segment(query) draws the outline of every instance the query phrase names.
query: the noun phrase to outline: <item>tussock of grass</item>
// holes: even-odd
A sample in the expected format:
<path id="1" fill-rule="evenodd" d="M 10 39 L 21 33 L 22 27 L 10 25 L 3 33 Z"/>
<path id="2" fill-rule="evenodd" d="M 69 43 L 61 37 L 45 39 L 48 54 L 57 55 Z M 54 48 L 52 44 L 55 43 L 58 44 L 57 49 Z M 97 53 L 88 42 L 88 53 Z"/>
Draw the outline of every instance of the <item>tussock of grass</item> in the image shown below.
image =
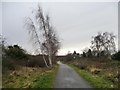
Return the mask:
<path id="1" fill-rule="evenodd" d="M 3 76 L 3 88 L 52 88 L 53 86 L 54 79 L 56 71 L 58 66 L 54 66 L 54 67 L 50 69 L 46 68 L 34 68 L 26 67 L 28 68 L 24 67 L 21 67 L 19 70 L 13 71 L 9 74 L 8 73 Z"/>
<path id="2" fill-rule="evenodd" d="M 78 72 L 79 75 L 81 76 L 90 83 L 93 87 L 94 88 L 114 88 L 117 87 L 113 85 L 113 83 L 107 80 L 106 80 L 103 78 L 99 76 L 91 74 L 90 72 L 83 70 L 80 69 L 73 65 L 69 64 L 72 68 L 74 68 L 75 71 Z"/>

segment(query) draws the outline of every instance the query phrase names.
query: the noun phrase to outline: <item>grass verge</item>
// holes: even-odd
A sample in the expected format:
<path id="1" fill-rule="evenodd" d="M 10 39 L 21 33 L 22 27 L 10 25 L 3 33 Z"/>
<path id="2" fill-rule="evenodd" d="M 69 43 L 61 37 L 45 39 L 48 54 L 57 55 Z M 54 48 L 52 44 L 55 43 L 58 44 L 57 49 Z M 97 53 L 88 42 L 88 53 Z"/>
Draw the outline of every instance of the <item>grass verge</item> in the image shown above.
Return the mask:
<path id="1" fill-rule="evenodd" d="M 57 66 L 55 67 L 51 70 L 48 71 L 40 76 L 36 77 L 37 78 L 33 81 L 36 81 L 36 83 L 33 83 L 32 88 L 37 88 L 35 87 L 40 88 L 53 88 L 54 86 L 53 87 L 54 83 L 54 79 L 56 74 L 57 68 Z"/>
<path id="2" fill-rule="evenodd" d="M 105 78 L 99 77 L 101 76 L 94 75 L 87 71 L 79 69 L 79 68 L 71 64 L 68 65 L 70 66 L 81 76 L 87 81 L 88 81 L 89 84 L 94 88 L 116 88 L 113 84 L 113 83 L 109 81 L 104 79 Z"/>
<path id="3" fill-rule="evenodd" d="M 3 79 L 3 88 L 53 88 L 55 75 L 58 67 L 56 64 L 52 69 L 44 68 L 33 68 L 27 67 L 29 68 L 23 67 L 22 66 L 19 70 L 13 71 L 10 73 L 4 74 Z"/>

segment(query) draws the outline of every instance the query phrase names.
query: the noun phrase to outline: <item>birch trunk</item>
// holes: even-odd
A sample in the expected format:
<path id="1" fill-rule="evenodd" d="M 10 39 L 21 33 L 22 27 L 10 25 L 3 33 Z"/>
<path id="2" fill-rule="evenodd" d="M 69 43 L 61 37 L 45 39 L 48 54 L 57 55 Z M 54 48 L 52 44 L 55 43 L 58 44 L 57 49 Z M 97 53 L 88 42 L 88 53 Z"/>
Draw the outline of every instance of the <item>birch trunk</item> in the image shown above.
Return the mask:
<path id="1" fill-rule="evenodd" d="M 45 59 L 44 55 L 43 54 L 43 59 L 47 68 L 49 68 L 49 67 Z"/>
<path id="2" fill-rule="evenodd" d="M 52 64 L 51 55 L 49 55 L 49 62 L 51 68 L 52 66 Z"/>

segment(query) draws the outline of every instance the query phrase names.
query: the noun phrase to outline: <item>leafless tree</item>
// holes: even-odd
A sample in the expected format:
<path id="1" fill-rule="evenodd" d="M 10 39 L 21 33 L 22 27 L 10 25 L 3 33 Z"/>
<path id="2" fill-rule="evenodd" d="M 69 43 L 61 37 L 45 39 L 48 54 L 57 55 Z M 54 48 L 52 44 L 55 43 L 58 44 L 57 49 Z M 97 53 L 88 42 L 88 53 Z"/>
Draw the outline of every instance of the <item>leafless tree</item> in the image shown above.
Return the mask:
<path id="1" fill-rule="evenodd" d="M 91 41 L 92 46 L 91 47 L 94 52 L 96 52 L 97 56 L 100 56 L 100 53 L 103 52 L 105 53 L 103 54 L 108 56 L 112 54 L 110 53 L 114 53 L 116 51 L 115 40 L 114 42 L 115 38 L 115 35 L 113 33 L 105 32 L 103 33 L 97 33 L 99 34 L 92 38 L 94 39 Z"/>
<path id="2" fill-rule="evenodd" d="M 98 33 L 98 35 L 94 37 L 92 37 L 93 39 L 91 42 L 92 46 L 90 47 L 92 48 L 94 52 L 96 52 L 95 56 L 96 55 L 99 56 L 100 52 L 101 50 L 102 52 L 102 42 L 103 38 L 101 34 L 102 33 Z"/>
<path id="3" fill-rule="evenodd" d="M 35 45 L 36 43 L 39 47 L 39 49 L 40 51 L 38 52 L 42 53 L 43 57 L 43 59 L 47 67 L 49 66 L 52 67 L 53 60 L 52 57 L 55 56 L 55 55 L 57 52 L 60 46 L 60 44 L 58 38 L 52 25 L 50 21 L 50 17 L 49 16 L 44 14 L 40 6 L 38 4 L 38 9 L 35 11 L 33 11 L 34 17 L 35 18 L 27 18 L 26 24 L 27 28 L 32 36 L 32 40 L 33 40 Z M 47 55 L 48 57 L 49 63 L 48 65 L 45 59 L 44 55 Z"/>

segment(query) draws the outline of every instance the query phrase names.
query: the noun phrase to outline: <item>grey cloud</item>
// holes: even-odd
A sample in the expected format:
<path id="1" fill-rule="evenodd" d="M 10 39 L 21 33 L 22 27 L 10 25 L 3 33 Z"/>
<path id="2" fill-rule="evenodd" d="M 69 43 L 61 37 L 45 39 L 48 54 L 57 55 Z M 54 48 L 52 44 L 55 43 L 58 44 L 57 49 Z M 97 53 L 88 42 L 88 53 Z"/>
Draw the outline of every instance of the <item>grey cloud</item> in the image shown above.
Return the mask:
<path id="1" fill-rule="evenodd" d="M 103 31 L 114 32 L 117 36 L 118 32 L 118 21 L 117 23 L 118 17 L 118 4 L 114 2 L 88 2 L 84 3 L 76 2 L 73 3 L 69 2 L 63 2 L 59 3 L 52 2 L 40 3 L 40 4 L 43 8 L 43 11 L 45 11 L 45 13 L 49 13 L 50 17 L 51 17 L 51 21 L 57 31 L 59 36 L 62 43 L 61 51 L 64 51 L 64 53 L 69 52 L 67 51 L 75 49 L 79 51 L 83 49 L 83 47 L 88 47 L 92 36 L 94 36 L 98 31 L 105 32 Z M 29 41 L 29 36 L 27 33 L 27 29 L 26 31 L 24 27 L 23 29 L 24 22 L 24 18 L 31 15 L 31 11 L 35 8 L 37 7 L 38 3 L 28 3 L 22 2 L 24 3 L 3 3 L 2 9 L 3 17 L 3 33 L 5 37 L 7 37 L 10 44 L 17 43 L 24 47 L 25 48 L 30 52 L 34 51 L 33 50 L 32 46 Z"/>

